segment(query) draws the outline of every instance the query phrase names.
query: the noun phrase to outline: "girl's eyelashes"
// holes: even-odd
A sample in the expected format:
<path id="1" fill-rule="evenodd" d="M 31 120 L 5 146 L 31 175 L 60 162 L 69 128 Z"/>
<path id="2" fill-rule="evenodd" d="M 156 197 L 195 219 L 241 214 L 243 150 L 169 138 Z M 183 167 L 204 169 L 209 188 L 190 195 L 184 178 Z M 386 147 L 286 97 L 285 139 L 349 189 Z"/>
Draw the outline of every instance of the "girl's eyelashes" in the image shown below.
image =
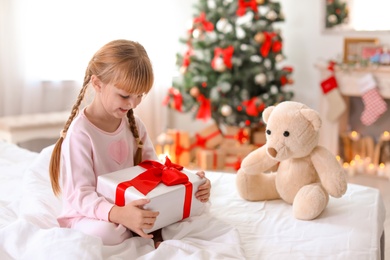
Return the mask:
<path id="1" fill-rule="evenodd" d="M 144 97 L 146 95 L 144 92 L 143 94 L 135 95 L 120 95 L 120 97 L 124 99 L 128 99 L 132 97 L 137 98 L 137 99 L 140 98 Z"/>

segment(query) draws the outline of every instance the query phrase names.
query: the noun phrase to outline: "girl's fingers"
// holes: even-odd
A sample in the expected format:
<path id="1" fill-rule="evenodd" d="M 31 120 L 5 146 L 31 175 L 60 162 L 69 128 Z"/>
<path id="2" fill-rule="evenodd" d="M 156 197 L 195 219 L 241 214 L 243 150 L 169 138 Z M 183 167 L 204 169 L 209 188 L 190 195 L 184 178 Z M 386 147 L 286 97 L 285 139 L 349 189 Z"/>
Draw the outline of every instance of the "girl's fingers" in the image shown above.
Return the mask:
<path id="1" fill-rule="evenodd" d="M 204 178 L 205 177 L 205 173 L 202 171 L 200 171 L 196 173 L 200 178 Z"/>

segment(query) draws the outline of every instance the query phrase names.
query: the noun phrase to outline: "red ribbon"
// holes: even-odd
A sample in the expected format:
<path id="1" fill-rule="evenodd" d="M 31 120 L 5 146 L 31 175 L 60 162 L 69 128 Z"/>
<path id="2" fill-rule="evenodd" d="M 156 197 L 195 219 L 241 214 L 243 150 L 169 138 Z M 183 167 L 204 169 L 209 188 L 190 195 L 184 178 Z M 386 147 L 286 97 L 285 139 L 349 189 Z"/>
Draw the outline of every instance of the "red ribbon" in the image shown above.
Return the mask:
<path id="1" fill-rule="evenodd" d="M 173 97 L 174 105 L 174 107 L 177 111 L 182 112 L 182 107 L 183 99 L 181 94 L 180 91 L 172 87 L 168 89 L 168 94 L 164 99 L 162 103 L 164 104 L 162 105 L 167 105 L 169 102 L 171 97 Z"/>
<path id="2" fill-rule="evenodd" d="M 202 119 L 205 121 L 207 121 L 211 116 L 211 103 L 209 99 L 207 99 L 204 95 L 200 95 L 197 97 L 197 101 L 201 104 L 200 105 L 198 112 L 196 116 L 197 119 Z"/>
<path id="3" fill-rule="evenodd" d="M 177 130 L 175 140 L 176 148 L 175 150 L 176 162 L 180 162 L 180 157 L 182 154 L 182 153 L 190 151 L 191 148 L 193 147 L 185 148 L 180 144 L 180 132 L 178 131 Z"/>
<path id="4" fill-rule="evenodd" d="M 146 171 L 140 174 L 136 177 L 131 180 L 120 183 L 117 185 L 116 192 L 115 204 L 119 206 L 125 206 L 125 193 L 126 189 L 132 186 L 134 187 L 143 194 L 146 195 L 152 190 L 161 182 L 167 186 L 172 186 L 181 184 L 185 184 L 185 198 L 183 210 L 183 219 L 189 217 L 190 213 L 192 198 L 192 184 L 193 183 L 189 182 L 188 176 L 179 171 L 183 170 L 183 166 L 178 165 L 171 162 L 167 156 L 165 164 L 162 164 L 156 161 L 152 161 L 148 160 L 142 162 L 138 165 L 146 169 Z"/>
<path id="5" fill-rule="evenodd" d="M 267 57 L 271 49 L 271 47 L 273 52 L 279 52 L 282 48 L 282 43 L 279 41 L 273 41 L 272 39 L 277 35 L 276 33 L 264 32 L 263 33 L 265 37 L 264 41 L 260 49 L 260 52 L 263 57 Z"/>
<path id="6" fill-rule="evenodd" d="M 241 127 L 235 137 L 239 142 L 241 144 L 245 143 L 248 139 L 248 132 L 244 129 L 242 128 Z"/>
<path id="7" fill-rule="evenodd" d="M 196 141 L 194 146 L 198 146 L 204 148 L 205 148 L 206 144 L 207 141 L 220 134 L 220 131 L 218 130 L 214 132 L 205 137 L 202 136 L 196 133 L 195 138 L 196 136 Z"/>
<path id="8" fill-rule="evenodd" d="M 214 149 L 213 154 L 213 169 L 217 169 L 217 160 L 218 158 L 217 153 Z"/>
<path id="9" fill-rule="evenodd" d="M 232 163 L 226 163 L 225 166 L 227 167 L 231 167 L 235 170 L 239 170 L 241 166 L 241 158 L 237 158 L 237 161 L 236 161 Z"/>
<path id="10" fill-rule="evenodd" d="M 217 58 L 222 57 L 225 65 L 230 69 L 231 69 L 233 65 L 231 60 L 234 52 L 234 47 L 232 46 L 228 46 L 228 47 L 224 49 L 219 47 L 215 48 L 214 51 L 214 57 L 211 63 L 212 68 L 215 69 L 215 63 Z"/>
<path id="11" fill-rule="evenodd" d="M 213 23 L 212 23 L 206 19 L 206 15 L 203 11 L 202 13 L 200 13 L 199 17 L 194 18 L 193 23 L 194 24 L 201 24 L 203 29 L 206 31 L 213 31 L 214 27 Z"/>
<path id="12" fill-rule="evenodd" d="M 255 0 L 251 0 L 247 1 L 243 0 L 239 0 L 238 3 L 238 8 L 236 12 L 236 13 L 238 16 L 242 16 L 245 15 L 246 11 L 246 8 L 249 8 L 253 10 L 253 12 L 257 13 L 258 11 L 257 4 Z"/>
<path id="13" fill-rule="evenodd" d="M 248 131 L 246 129 L 242 128 L 241 127 L 235 135 L 225 135 L 224 137 L 228 139 L 234 139 L 238 141 L 241 144 L 245 143 L 248 139 L 249 138 Z"/>

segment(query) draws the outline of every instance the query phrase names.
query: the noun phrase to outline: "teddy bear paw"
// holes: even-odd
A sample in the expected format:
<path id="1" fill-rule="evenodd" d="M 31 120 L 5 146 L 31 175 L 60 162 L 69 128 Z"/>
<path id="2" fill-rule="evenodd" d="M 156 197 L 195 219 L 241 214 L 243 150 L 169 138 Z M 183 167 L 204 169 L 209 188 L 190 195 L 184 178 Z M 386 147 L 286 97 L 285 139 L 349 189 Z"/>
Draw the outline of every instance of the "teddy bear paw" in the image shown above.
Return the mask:
<path id="1" fill-rule="evenodd" d="M 310 220 L 314 219 L 320 215 L 323 211 L 327 205 L 329 200 L 329 196 L 323 188 L 318 184 L 310 184 L 312 185 L 307 185 L 301 188 L 295 197 L 293 203 L 293 213 L 295 218 L 302 220 Z"/>

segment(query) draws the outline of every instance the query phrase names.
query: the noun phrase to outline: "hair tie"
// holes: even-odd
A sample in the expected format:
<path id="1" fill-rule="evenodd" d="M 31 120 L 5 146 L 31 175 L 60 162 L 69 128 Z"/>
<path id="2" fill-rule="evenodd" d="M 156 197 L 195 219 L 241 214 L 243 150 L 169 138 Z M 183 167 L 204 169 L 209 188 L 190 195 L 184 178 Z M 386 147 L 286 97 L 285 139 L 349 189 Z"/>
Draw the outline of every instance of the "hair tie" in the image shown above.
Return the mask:
<path id="1" fill-rule="evenodd" d="M 136 138 L 137 146 L 137 147 L 142 149 L 143 148 L 143 144 L 141 140 L 139 139 L 141 138 Z"/>
<path id="2" fill-rule="evenodd" d="M 65 139 L 66 135 L 66 131 L 63 130 L 65 129 L 61 130 L 60 135 L 61 138 Z"/>

